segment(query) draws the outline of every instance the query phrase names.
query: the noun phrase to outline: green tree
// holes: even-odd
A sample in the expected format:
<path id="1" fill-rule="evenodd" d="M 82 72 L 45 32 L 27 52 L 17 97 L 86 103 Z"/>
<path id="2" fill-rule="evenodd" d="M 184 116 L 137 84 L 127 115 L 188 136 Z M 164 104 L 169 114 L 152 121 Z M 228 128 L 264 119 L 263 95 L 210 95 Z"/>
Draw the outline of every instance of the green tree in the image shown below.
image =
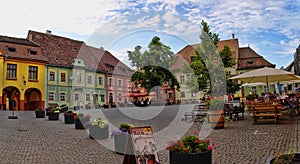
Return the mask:
<path id="1" fill-rule="evenodd" d="M 161 86 L 164 84 L 168 84 L 172 89 L 175 88 L 179 91 L 180 86 L 178 81 L 174 75 L 168 70 L 175 60 L 174 52 L 171 51 L 170 47 L 166 45 L 161 42 L 159 37 L 154 36 L 148 46 L 149 49 L 142 53 L 140 52 L 141 48 L 140 46 L 136 46 L 135 51 L 128 51 L 129 60 L 131 61 L 131 65 L 137 67 L 137 69 L 132 75 L 131 79 L 135 84 L 139 84 L 146 89 L 148 94 L 152 88 L 156 88 L 157 95 L 161 95 L 158 89 L 157 91 L 157 86 Z"/>
<path id="2" fill-rule="evenodd" d="M 235 63 L 236 64 L 233 58 L 232 59 L 232 55 L 230 47 L 227 45 L 225 45 L 222 51 L 219 52 L 221 53 L 219 53 L 221 57 L 225 68 L 235 67 Z M 240 84 L 235 83 L 233 80 L 229 79 L 230 75 L 230 72 L 226 70 L 225 70 L 227 81 L 227 93 L 234 93 L 240 89 Z"/>
<path id="3" fill-rule="evenodd" d="M 218 34 L 211 32 L 208 24 L 203 20 L 201 22 L 202 28 L 202 32 L 200 36 L 201 44 L 196 48 L 195 53 L 195 60 L 190 63 L 190 67 L 192 68 L 193 76 L 190 76 L 186 82 L 194 92 L 196 88 L 193 85 L 197 80 L 198 90 L 209 90 L 210 94 L 212 87 L 219 88 L 212 85 L 219 84 L 223 84 L 222 80 L 227 82 L 227 93 L 234 93 L 240 87 L 230 80 L 225 80 L 222 73 L 225 71 L 226 78 L 228 79 L 230 72 L 220 68 L 229 68 L 235 66 L 235 62 L 233 58 L 232 59 L 232 54 L 229 46 L 225 45 L 222 51 L 218 54 L 216 49 L 217 45 L 220 40 Z M 189 71 L 185 66 L 182 72 L 186 73 Z M 216 57 L 217 56 L 221 56 L 221 61 Z"/>

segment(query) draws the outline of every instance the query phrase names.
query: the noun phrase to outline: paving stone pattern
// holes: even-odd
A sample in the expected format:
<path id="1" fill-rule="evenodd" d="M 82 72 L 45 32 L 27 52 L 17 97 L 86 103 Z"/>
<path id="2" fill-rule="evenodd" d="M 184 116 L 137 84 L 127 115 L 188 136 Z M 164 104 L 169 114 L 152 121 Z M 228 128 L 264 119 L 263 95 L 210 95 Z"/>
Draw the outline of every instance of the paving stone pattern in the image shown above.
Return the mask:
<path id="1" fill-rule="evenodd" d="M 0 163 L 22 163 L 26 164 L 39 163 L 94 163 L 121 164 L 123 161 L 123 156 L 116 153 L 95 141 L 89 138 L 86 130 L 76 130 L 73 124 L 64 124 L 63 119 L 63 114 L 60 114 L 60 121 L 50 121 L 46 118 L 36 119 L 33 111 L 19 111 L 15 113 L 20 119 L 7 119 L 11 112 L 7 111 L 0 111 Z M 256 125 L 253 124 L 253 119 L 246 113 L 244 120 L 235 121 L 226 119 L 224 129 L 214 130 L 208 137 L 216 144 L 217 149 L 213 151 L 213 163 L 220 164 L 230 164 L 234 163 L 239 164 L 246 163 L 261 164 L 266 163 L 266 160 L 273 156 L 274 152 L 288 152 L 289 150 L 300 151 L 300 127 L 299 125 L 300 117 L 292 117 L 285 115 L 281 118 L 278 125 L 268 123 L 264 123 Z M 164 114 L 151 124 L 154 131 L 168 125 L 163 125 L 170 116 L 173 109 L 165 109 Z M 160 150 L 159 155 L 160 159 L 163 164 L 169 163 L 168 154 L 167 150 Z M 105 109 L 107 114 L 111 116 L 115 120 L 114 124 L 118 124 L 125 120 L 118 118 L 114 113 L 114 109 Z M 193 124 L 186 134 L 192 134 L 194 130 L 199 130 L 201 126 L 201 121 Z M 91 110 L 80 110 L 87 112 L 96 112 L 100 109 L 93 109 Z"/>

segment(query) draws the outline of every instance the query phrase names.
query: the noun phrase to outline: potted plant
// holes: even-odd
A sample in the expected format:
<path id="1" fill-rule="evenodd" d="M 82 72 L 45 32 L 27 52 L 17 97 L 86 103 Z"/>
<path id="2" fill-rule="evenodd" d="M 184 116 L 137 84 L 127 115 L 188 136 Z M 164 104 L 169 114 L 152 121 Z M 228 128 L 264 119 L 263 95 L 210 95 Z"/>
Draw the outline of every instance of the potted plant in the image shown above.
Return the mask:
<path id="1" fill-rule="evenodd" d="M 184 163 L 191 164 L 198 164 L 200 160 L 202 164 L 211 164 L 212 162 L 212 150 L 216 148 L 215 144 L 210 144 L 210 139 L 203 139 L 199 137 L 197 132 L 195 132 L 194 135 L 187 136 L 181 140 L 174 141 L 170 141 L 168 146 L 167 149 L 169 153 L 170 164 L 180 164 Z"/>
<path id="2" fill-rule="evenodd" d="M 85 115 L 82 113 L 80 113 L 74 112 L 73 116 L 74 116 L 75 125 L 75 129 L 83 129 L 87 128 L 87 124 L 89 123 L 91 116 L 89 114 Z"/>
<path id="3" fill-rule="evenodd" d="M 49 114 L 48 119 L 51 120 L 59 120 L 59 117 L 60 111 L 58 107 L 54 108 L 52 108 L 49 112 Z"/>
<path id="4" fill-rule="evenodd" d="M 74 123 L 74 116 L 72 115 L 74 115 L 73 111 L 69 110 L 68 110 L 64 112 L 64 120 L 66 124 L 70 124 Z"/>
<path id="5" fill-rule="evenodd" d="M 128 134 L 130 128 L 135 126 L 133 124 L 123 123 L 119 125 L 119 129 L 118 130 L 114 130 L 112 131 L 112 135 L 110 136 L 114 137 L 115 148 L 115 152 L 119 154 L 124 154 L 124 152 L 126 147 L 127 139 L 129 135 Z"/>
<path id="6" fill-rule="evenodd" d="M 89 137 L 92 139 L 101 139 L 108 138 L 109 134 L 109 130 L 107 121 L 103 120 L 105 119 L 99 118 L 94 119 L 88 126 L 89 132 Z"/>
<path id="7" fill-rule="evenodd" d="M 105 108 L 109 108 L 109 104 L 108 103 L 104 103 L 106 104 L 103 104 L 104 109 Z"/>
<path id="8" fill-rule="evenodd" d="M 42 108 L 39 108 L 35 110 L 36 118 L 45 118 L 45 112 L 46 111 L 42 110 Z"/>
<path id="9" fill-rule="evenodd" d="M 300 163 L 300 152 L 296 152 L 292 151 L 288 153 L 279 153 L 279 152 L 274 155 L 276 156 L 270 159 L 268 159 L 267 164 L 289 164 Z"/>

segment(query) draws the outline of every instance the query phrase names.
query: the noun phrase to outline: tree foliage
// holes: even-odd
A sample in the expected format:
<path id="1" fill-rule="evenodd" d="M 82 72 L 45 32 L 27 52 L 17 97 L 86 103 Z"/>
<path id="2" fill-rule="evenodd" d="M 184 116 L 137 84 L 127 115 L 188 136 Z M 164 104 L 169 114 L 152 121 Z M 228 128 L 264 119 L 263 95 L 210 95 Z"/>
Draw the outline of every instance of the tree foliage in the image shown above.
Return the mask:
<path id="1" fill-rule="evenodd" d="M 175 76 L 168 70 L 175 60 L 174 56 L 174 52 L 171 51 L 170 47 L 166 45 L 161 42 L 159 37 L 154 36 L 148 46 L 149 49 L 142 53 L 141 51 L 142 47 L 140 46 L 136 46 L 134 51 L 128 51 L 129 60 L 131 61 L 131 65 L 136 67 L 137 69 L 132 76 L 131 79 L 135 84 L 139 84 L 143 87 L 149 92 L 153 88 L 157 86 L 161 86 L 164 84 L 168 84 L 171 88 L 175 88 L 175 86 L 178 91 L 180 87 L 179 83 Z"/>
<path id="2" fill-rule="evenodd" d="M 200 36 L 201 44 L 196 48 L 195 53 L 195 60 L 190 63 L 190 67 L 192 68 L 194 76 L 190 76 L 186 82 L 194 92 L 195 90 L 195 86 L 190 84 L 197 82 L 198 87 L 198 91 L 203 90 L 209 90 L 210 93 L 212 88 L 219 88 L 212 85 L 220 85 L 224 83 L 221 81 L 227 81 L 227 93 L 233 93 L 240 88 L 232 81 L 224 79 L 223 74 L 225 70 L 226 76 L 224 76 L 228 79 L 230 73 L 222 68 L 227 68 L 235 66 L 235 62 L 232 56 L 230 48 L 228 45 L 225 45 L 222 51 L 218 54 L 216 49 L 217 45 L 220 40 L 219 35 L 211 32 L 208 24 L 203 20 L 201 22 L 202 28 L 202 32 Z M 187 68 L 183 68 L 183 72 L 187 72 Z M 220 62 L 217 56 L 220 56 L 222 60 Z M 223 85 L 226 86 L 226 84 Z"/>

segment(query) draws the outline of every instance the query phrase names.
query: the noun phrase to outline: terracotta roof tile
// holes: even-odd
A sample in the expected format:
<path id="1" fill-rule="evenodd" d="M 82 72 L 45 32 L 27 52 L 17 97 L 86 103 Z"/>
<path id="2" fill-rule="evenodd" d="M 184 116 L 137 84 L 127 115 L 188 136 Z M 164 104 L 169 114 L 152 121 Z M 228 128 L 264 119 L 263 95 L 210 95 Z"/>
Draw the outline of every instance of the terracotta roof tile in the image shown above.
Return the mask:
<path id="1" fill-rule="evenodd" d="M 9 59 L 10 58 L 14 58 L 31 60 L 40 61 L 46 62 L 47 60 L 42 54 L 41 49 L 38 45 L 25 39 L 21 38 L 16 38 L 4 36 L 0 36 L 0 55 L 2 56 L 7 55 Z"/>
<path id="2" fill-rule="evenodd" d="M 249 47 L 244 47 L 239 49 L 239 59 L 237 64 L 237 70 L 246 69 L 252 69 L 257 68 L 270 67 L 275 68 L 276 65 L 273 64 L 269 62 L 261 56 L 257 54 L 254 50 Z"/>
<path id="3" fill-rule="evenodd" d="M 29 30 L 28 34 L 27 39 L 32 41 L 40 45 L 41 46 L 43 55 L 48 59 L 48 63 L 51 65 L 60 66 L 68 66 L 70 67 L 73 61 L 78 55 L 78 53 L 81 47 L 84 43 L 83 41 L 79 41 L 63 37 L 50 34 L 42 33 Z"/>
<path id="4" fill-rule="evenodd" d="M 59 66 L 63 66 L 72 67 L 72 62 L 73 64 L 74 59 L 78 58 L 83 60 L 86 66 L 86 69 L 91 70 L 98 71 L 107 72 L 111 74 L 116 74 L 128 76 L 132 74 L 132 70 L 113 55 L 108 51 L 101 48 L 97 48 L 87 45 L 83 41 L 79 41 L 63 37 L 50 34 L 42 33 L 33 31 L 29 31 L 27 38 L 32 40 L 37 43 L 41 45 L 42 50 L 43 54 L 47 57 L 50 65 Z"/>

